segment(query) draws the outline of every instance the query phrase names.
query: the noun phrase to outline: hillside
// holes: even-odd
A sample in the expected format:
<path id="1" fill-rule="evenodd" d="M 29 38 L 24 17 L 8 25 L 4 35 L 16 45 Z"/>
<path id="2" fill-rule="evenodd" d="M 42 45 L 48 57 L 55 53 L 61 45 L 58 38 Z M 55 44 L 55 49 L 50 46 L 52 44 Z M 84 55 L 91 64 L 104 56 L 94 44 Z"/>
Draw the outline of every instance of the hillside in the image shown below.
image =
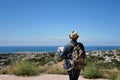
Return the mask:
<path id="1" fill-rule="evenodd" d="M 39 77 L 39 74 L 57 74 L 63 75 L 67 74 L 67 72 L 63 67 L 63 63 L 61 58 L 59 58 L 57 53 L 56 52 L 46 53 L 35 53 L 28 52 L 24 53 L 10 53 L 0 54 L 0 74 L 6 74 L 0 76 L 1 77 L 0 79 L 1 79 L 6 76 L 6 77 L 10 78 L 9 77 L 19 78 L 18 77 L 13 75 L 13 74 L 18 75 L 26 76 L 27 75 L 29 76 L 34 75 L 38 75 L 37 77 L 41 78 L 41 75 Z M 114 75 L 117 74 L 115 73 L 120 74 L 120 49 L 115 49 L 117 50 L 100 51 L 87 51 L 86 54 L 85 67 L 83 71 L 82 69 L 81 75 L 88 78 L 112 78 L 117 80 L 117 79 L 119 80 L 120 78 L 118 75 Z M 50 75 L 51 77 L 55 75 Z M 93 71 L 96 71 L 94 74 Z M 28 79 L 26 78 L 26 80 L 30 80 Z M 33 72 L 33 74 L 30 73 Z M 33 71 L 35 70 L 36 72 Z M 87 72 L 87 77 L 86 75 Z M 98 74 L 101 73 L 103 74 Z M 5 80 L 7 79 L 2 79 Z M 45 76 L 47 75 L 43 75 Z M 90 65 L 91 64 L 93 65 Z M 23 68 L 24 67 L 26 68 Z M 24 72 L 26 73 L 23 73 Z"/>

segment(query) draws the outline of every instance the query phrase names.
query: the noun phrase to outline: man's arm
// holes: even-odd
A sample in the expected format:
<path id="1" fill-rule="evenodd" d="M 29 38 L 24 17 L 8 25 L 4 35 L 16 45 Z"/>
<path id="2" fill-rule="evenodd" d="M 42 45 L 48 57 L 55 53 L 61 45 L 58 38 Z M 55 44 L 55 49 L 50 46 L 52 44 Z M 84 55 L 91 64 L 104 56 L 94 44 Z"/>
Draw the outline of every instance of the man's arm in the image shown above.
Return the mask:
<path id="1" fill-rule="evenodd" d="M 58 51 L 58 56 L 64 58 L 65 58 L 66 55 L 67 46 L 68 45 L 64 46 L 64 48 L 62 52 L 59 48 Z"/>

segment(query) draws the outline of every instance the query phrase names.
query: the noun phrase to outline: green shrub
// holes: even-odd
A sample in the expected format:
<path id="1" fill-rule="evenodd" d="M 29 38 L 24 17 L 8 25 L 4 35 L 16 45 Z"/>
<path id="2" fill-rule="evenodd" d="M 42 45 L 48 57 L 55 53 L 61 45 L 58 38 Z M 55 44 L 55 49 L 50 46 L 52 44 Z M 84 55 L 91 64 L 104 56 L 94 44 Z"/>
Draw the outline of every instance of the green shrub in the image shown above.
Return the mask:
<path id="1" fill-rule="evenodd" d="M 117 80 L 117 74 L 113 73 L 114 74 L 110 74 L 109 79 L 112 80 Z"/>
<path id="2" fill-rule="evenodd" d="M 14 74 L 17 75 L 29 76 L 36 75 L 38 74 L 38 70 L 36 66 L 33 64 L 27 61 L 23 62 L 20 62 L 15 65 L 13 69 Z"/>
<path id="3" fill-rule="evenodd" d="M 87 78 L 102 78 L 103 76 L 102 72 L 100 71 L 98 66 L 94 63 L 88 63 L 85 68 L 83 74 L 84 77 Z"/>

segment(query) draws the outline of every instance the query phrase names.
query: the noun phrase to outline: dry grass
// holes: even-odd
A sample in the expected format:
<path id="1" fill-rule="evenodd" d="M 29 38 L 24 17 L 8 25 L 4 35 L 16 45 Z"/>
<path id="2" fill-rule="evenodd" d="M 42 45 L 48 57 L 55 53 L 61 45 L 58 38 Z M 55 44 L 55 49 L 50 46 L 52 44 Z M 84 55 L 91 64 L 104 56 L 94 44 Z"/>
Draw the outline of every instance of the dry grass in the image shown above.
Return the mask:
<path id="1" fill-rule="evenodd" d="M 63 67 L 63 62 L 60 62 L 60 63 L 52 65 L 39 66 L 39 71 L 40 73 L 53 74 L 65 74 L 63 75 L 67 74 L 67 72 Z"/>
<path id="2" fill-rule="evenodd" d="M 104 71 L 103 69 L 103 73 L 105 78 L 109 78 L 111 80 L 120 80 L 120 75 L 119 77 L 120 71 L 120 70 L 114 69 L 108 70 L 110 69 L 107 70 L 106 68 Z"/>
<path id="3" fill-rule="evenodd" d="M 13 74 L 13 66 L 6 66 L 8 67 L 4 67 L 0 69 L 0 74 Z"/>
<path id="4" fill-rule="evenodd" d="M 39 73 L 52 74 L 61 74 L 66 75 L 67 73 L 66 69 L 63 68 L 63 62 L 60 62 L 56 64 L 47 64 L 43 66 L 38 66 L 38 69 Z M 0 74 L 14 74 L 15 66 L 16 65 L 13 65 L 9 66 L 5 68 L 0 69 Z"/>

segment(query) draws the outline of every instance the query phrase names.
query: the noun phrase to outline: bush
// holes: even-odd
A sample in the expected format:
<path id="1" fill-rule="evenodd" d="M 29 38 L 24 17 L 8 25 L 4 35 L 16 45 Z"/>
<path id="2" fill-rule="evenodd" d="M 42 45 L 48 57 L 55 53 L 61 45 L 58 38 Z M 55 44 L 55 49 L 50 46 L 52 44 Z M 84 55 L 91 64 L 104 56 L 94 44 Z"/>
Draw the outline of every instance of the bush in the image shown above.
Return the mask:
<path id="1" fill-rule="evenodd" d="M 16 64 L 13 68 L 13 71 L 15 75 L 19 75 L 28 76 L 37 75 L 38 74 L 38 70 L 36 66 L 33 64 L 27 61 L 23 62 L 20 62 Z"/>
<path id="2" fill-rule="evenodd" d="M 110 74 L 109 79 L 112 80 L 117 80 L 117 74 L 113 73 L 114 74 Z"/>
<path id="3" fill-rule="evenodd" d="M 7 74 L 8 73 L 7 70 L 3 70 L 2 73 L 3 74 Z"/>
<path id="4" fill-rule="evenodd" d="M 100 71 L 98 66 L 94 63 L 88 63 L 85 68 L 83 74 L 84 77 L 87 78 L 102 78 L 103 76 L 102 72 Z"/>

